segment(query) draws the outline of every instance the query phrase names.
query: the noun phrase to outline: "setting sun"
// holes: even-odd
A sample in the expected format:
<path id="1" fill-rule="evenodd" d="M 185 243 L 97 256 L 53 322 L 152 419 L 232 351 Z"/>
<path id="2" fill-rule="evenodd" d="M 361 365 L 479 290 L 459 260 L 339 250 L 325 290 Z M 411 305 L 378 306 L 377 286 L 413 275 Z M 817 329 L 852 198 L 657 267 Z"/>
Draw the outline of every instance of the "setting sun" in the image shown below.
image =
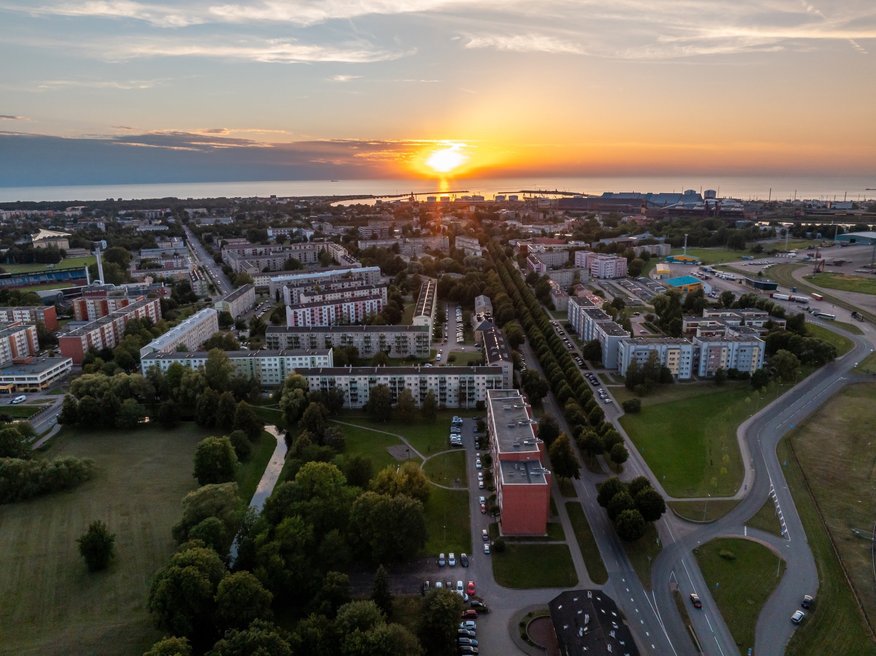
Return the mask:
<path id="1" fill-rule="evenodd" d="M 433 151 L 426 160 L 426 165 L 438 173 L 448 173 L 459 167 L 467 161 L 468 157 L 462 153 L 460 144 L 453 144 L 440 150 Z"/>

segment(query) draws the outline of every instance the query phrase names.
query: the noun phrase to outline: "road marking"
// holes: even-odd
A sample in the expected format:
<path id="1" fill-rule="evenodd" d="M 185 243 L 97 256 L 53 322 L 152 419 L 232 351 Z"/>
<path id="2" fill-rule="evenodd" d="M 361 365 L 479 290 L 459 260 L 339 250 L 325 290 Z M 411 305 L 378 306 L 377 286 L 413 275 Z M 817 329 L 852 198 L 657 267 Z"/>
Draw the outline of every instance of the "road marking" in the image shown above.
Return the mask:
<path id="1" fill-rule="evenodd" d="M 708 614 L 704 614 L 704 616 L 711 631 L 714 633 L 714 629 L 711 624 Z"/>
<path id="2" fill-rule="evenodd" d="M 718 648 L 722 655 L 723 656 L 724 656 L 724 652 L 721 646 L 719 640 L 718 642 L 717 636 L 714 636 L 715 641 Z"/>

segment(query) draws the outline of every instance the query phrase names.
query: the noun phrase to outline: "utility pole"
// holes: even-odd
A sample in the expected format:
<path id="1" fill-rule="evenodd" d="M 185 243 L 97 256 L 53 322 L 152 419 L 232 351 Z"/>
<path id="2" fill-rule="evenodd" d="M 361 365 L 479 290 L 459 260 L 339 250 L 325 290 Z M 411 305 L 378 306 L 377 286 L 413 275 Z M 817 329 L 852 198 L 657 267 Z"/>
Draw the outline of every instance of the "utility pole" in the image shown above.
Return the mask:
<path id="1" fill-rule="evenodd" d="M 687 243 L 688 235 L 686 232 L 684 235 L 684 239 L 683 254 L 686 256 Z"/>

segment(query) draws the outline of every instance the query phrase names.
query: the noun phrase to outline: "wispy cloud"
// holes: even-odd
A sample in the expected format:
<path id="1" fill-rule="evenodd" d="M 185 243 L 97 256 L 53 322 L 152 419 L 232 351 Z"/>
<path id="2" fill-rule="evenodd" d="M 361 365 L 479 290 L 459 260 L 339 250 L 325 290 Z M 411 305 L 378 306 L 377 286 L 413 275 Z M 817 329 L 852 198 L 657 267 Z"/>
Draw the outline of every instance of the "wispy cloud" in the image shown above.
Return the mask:
<path id="1" fill-rule="evenodd" d="M 24 116 L 8 114 L 0 114 L 0 120 L 7 120 L 11 121 L 28 120 Z"/>
<path id="2" fill-rule="evenodd" d="M 361 78 L 363 77 L 358 75 L 340 74 L 330 76 L 329 81 L 333 82 L 342 83 L 350 82 Z"/>
<path id="3" fill-rule="evenodd" d="M 128 0 L 91 0 L 84 2 L 63 2 L 49 3 L 25 9 L 34 15 L 51 15 L 90 18 L 130 19 L 145 22 L 159 27 L 178 28 L 199 24 L 205 22 L 197 13 L 167 6 L 136 2 Z"/>
<path id="4" fill-rule="evenodd" d="M 546 34 L 530 33 L 526 34 L 502 35 L 464 35 L 466 48 L 491 48 L 504 51 L 527 53 L 570 54 L 585 55 L 585 51 L 579 44 Z"/>
<path id="5" fill-rule="evenodd" d="M 147 90 L 167 83 L 170 79 L 136 80 L 46 80 L 37 83 L 36 88 L 42 90 L 51 90 L 77 88 L 104 89 L 119 90 Z"/>

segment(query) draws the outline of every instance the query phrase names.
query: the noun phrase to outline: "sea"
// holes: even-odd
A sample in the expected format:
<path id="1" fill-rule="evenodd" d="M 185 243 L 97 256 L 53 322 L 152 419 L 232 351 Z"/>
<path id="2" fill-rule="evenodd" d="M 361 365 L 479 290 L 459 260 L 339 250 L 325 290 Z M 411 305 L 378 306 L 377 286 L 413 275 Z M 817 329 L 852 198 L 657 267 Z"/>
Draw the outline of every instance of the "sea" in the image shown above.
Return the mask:
<path id="1" fill-rule="evenodd" d="M 519 178 L 449 179 L 388 179 L 198 182 L 61 186 L 0 187 L 0 202 L 33 201 L 67 201 L 71 203 L 112 199 L 131 200 L 170 198 L 184 199 L 270 197 L 343 196 L 357 195 L 382 196 L 407 195 L 411 193 L 458 196 L 463 195 L 481 195 L 491 201 L 496 194 L 521 194 L 528 191 L 538 191 L 547 196 L 556 191 L 598 195 L 604 192 L 679 192 L 690 189 L 700 192 L 713 188 L 718 196 L 746 200 L 779 200 L 808 199 L 830 201 L 876 199 L 876 176 L 708 176 L 693 174 L 687 175 L 637 177 Z"/>

